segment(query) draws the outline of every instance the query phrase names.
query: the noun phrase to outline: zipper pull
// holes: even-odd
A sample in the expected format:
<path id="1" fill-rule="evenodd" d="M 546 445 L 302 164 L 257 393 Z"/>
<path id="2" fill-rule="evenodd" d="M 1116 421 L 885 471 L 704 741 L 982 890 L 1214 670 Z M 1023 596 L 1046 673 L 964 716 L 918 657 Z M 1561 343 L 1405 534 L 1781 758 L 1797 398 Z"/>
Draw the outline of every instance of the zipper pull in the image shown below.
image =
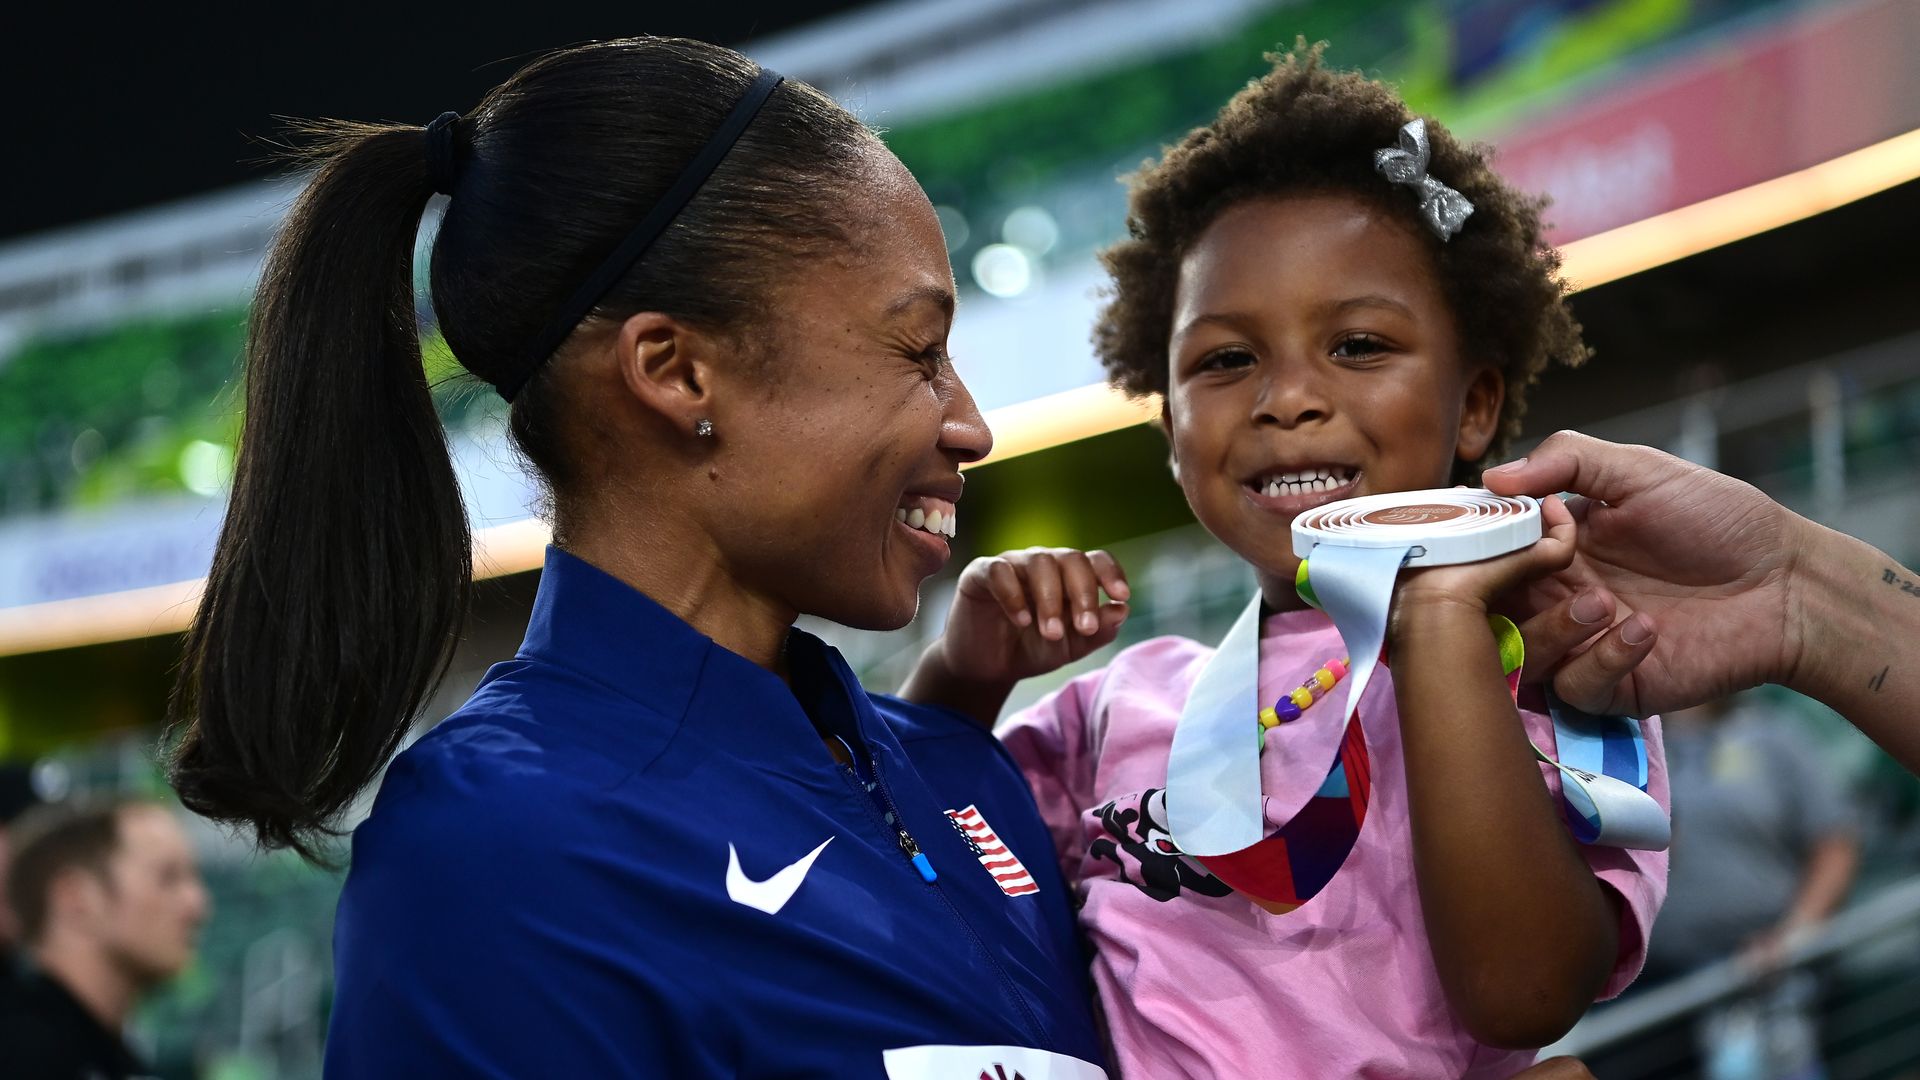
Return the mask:
<path id="1" fill-rule="evenodd" d="M 925 882 L 931 884 L 937 880 L 937 874 L 927 857 L 920 849 L 909 833 L 903 828 L 898 828 L 898 842 L 901 850 L 909 859 Z"/>

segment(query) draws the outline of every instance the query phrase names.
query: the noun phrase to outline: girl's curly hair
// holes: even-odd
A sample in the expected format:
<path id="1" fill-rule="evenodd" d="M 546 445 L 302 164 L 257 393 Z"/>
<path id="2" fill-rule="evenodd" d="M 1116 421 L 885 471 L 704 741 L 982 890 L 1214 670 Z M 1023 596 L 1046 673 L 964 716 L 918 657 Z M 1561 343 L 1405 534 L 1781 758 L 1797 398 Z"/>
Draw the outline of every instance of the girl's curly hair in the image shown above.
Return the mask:
<path id="1" fill-rule="evenodd" d="M 1197 128 L 1130 178 L 1129 237 L 1100 254 L 1113 280 L 1092 336 L 1111 383 L 1137 397 L 1167 393 L 1169 373 L 1168 347 L 1180 263 L 1189 248 L 1224 209 L 1248 198 L 1333 193 L 1355 196 L 1402 220 L 1427 239 L 1458 329 L 1462 354 L 1481 359 L 1503 371 L 1507 390 L 1499 429 L 1485 461 L 1496 460 L 1519 430 L 1528 388 L 1550 363 L 1580 365 L 1590 353 L 1566 301 L 1558 253 L 1541 241 L 1543 199 L 1522 194 L 1502 181 L 1489 166 L 1490 148 L 1464 145 L 1429 119 L 1430 174 L 1459 191 L 1474 205 L 1474 213 L 1450 240 L 1442 242 L 1419 217 L 1415 196 L 1374 171 L 1374 150 L 1395 145 L 1399 129 L 1414 116 L 1392 89 L 1357 72 L 1330 70 L 1322 65 L 1323 44 L 1309 46 L 1303 39 L 1287 54 L 1268 54 L 1274 69 L 1233 96 L 1211 124 Z"/>

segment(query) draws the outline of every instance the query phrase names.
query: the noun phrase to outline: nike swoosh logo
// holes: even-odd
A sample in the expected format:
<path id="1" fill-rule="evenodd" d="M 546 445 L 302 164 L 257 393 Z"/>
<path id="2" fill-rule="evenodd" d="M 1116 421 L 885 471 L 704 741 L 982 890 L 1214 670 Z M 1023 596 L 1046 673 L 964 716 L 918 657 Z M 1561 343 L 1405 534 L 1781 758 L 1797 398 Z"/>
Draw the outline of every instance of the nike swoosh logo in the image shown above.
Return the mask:
<path id="1" fill-rule="evenodd" d="M 807 855 L 762 881 L 753 881 L 742 871 L 735 846 L 729 843 L 729 865 L 726 878 L 727 893 L 733 901 L 769 914 L 777 914 L 788 902 L 801 885 L 814 862 L 832 840 L 831 836 Z"/>

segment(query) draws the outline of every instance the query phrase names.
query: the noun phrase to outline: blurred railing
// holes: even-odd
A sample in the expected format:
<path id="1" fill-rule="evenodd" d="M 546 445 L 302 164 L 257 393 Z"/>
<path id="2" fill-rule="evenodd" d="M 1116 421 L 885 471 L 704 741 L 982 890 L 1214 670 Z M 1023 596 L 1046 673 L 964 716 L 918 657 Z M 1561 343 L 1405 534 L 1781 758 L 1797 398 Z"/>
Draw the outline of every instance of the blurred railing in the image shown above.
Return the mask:
<path id="1" fill-rule="evenodd" d="M 1592 1013 L 1543 1055 L 1572 1054 L 1587 1059 L 1602 1080 L 1695 1074 L 1686 1065 L 1694 1053 L 1692 1028 L 1718 1007 L 1759 993 L 1800 971 L 1816 976 L 1825 989 L 1815 1009 L 1825 1073 L 1832 1080 L 1863 1080 L 1910 1075 L 1920 1067 L 1920 877 L 1884 889 L 1817 928 L 1789 940 L 1780 969 L 1759 970 L 1738 958 L 1721 961 Z M 1649 1037 L 1678 1025 L 1683 1029 L 1678 1040 Z"/>

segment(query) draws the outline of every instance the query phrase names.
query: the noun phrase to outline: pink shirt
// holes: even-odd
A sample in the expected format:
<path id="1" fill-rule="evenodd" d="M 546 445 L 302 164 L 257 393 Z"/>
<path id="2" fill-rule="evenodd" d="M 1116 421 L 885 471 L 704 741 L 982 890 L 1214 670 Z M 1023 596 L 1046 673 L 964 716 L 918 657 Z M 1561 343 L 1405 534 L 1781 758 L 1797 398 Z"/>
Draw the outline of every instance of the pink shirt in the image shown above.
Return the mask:
<path id="1" fill-rule="evenodd" d="M 1535 1055 L 1483 1046 L 1461 1029 L 1445 1001 L 1422 920 L 1392 679 L 1377 671 L 1358 714 L 1371 755 L 1373 786 L 1368 813 L 1352 853 L 1324 889 L 1296 912 L 1276 917 L 1229 893 L 1192 861 L 1167 853 L 1165 824 L 1138 817 L 1145 796 L 1165 785 L 1169 750 L 1181 706 L 1211 649 L 1188 639 L 1157 638 L 1124 650 L 1108 667 L 1079 678 L 1007 722 L 999 732 L 1030 781 L 1094 949 L 1092 971 L 1121 1074 L 1137 1078 L 1210 1077 L 1507 1077 L 1529 1064 Z M 1666 853 L 1584 847 L 1594 875 L 1624 898 L 1620 956 L 1601 996 L 1613 997 L 1637 975 L 1668 876 Z M 1339 635 L 1325 614 L 1309 610 L 1270 615 L 1262 630 L 1259 696 L 1267 702 L 1303 683 L 1326 659 L 1345 655 Z M 1670 804 L 1658 720 L 1647 720 L 1649 788 L 1663 808 Z M 1543 750 L 1554 753 L 1551 718 L 1522 710 L 1528 733 Z M 1335 722 L 1344 690 L 1340 686 L 1296 723 Z M 1542 765 L 1547 784 L 1558 798 L 1558 772 Z"/>

